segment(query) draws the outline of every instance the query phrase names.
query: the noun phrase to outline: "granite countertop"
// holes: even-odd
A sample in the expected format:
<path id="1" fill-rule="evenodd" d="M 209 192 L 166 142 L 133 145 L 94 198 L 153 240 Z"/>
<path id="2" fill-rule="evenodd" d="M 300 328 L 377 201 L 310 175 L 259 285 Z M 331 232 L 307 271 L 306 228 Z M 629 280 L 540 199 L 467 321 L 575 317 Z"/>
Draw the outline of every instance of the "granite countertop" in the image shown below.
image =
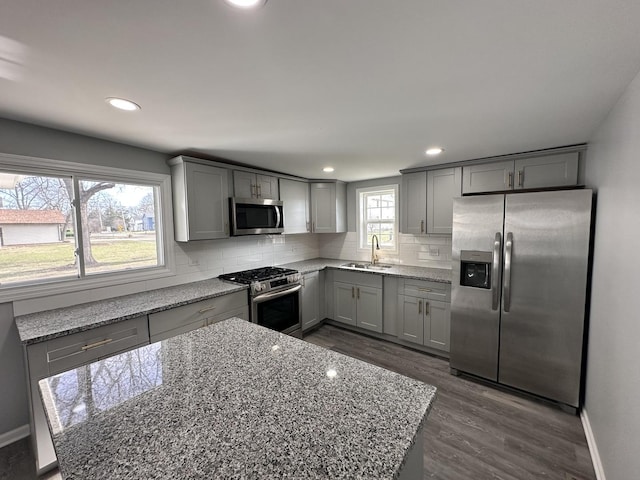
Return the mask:
<path id="1" fill-rule="evenodd" d="M 224 282 L 218 279 L 211 279 L 202 281 L 143 292 L 124 296 L 45 311 L 16 317 L 15 321 L 21 341 L 25 345 L 36 343 L 62 336 L 133 318 L 138 316 L 161 311 L 202 300 L 247 289 L 247 286 Z"/>
<path id="2" fill-rule="evenodd" d="M 280 265 L 282 267 L 294 269 L 299 271 L 303 274 L 321 270 L 325 268 L 331 268 L 349 271 L 354 271 L 380 275 L 395 276 L 451 284 L 451 270 L 446 269 L 422 267 L 417 266 L 388 264 L 391 267 L 378 270 L 370 270 L 357 268 L 345 267 L 343 265 L 351 262 L 358 263 L 369 263 L 365 261 L 355 261 L 318 258 L 309 260 Z"/>
<path id="3" fill-rule="evenodd" d="M 259 478 L 342 479 L 395 479 L 435 399 L 436 388 L 421 382 L 250 323 L 234 318 L 39 381 L 63 478 L 122 479 L 238 479 Z"/>

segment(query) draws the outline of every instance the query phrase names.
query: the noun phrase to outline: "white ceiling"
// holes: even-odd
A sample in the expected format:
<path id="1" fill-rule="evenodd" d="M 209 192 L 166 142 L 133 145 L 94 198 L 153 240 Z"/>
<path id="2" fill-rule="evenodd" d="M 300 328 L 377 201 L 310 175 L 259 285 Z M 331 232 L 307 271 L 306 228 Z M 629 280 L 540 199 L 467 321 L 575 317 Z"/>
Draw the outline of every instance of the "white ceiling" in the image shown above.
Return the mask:
<path id="1" fill-rule="evenodd" d="M 310 178 L 336 177 L 347 181 L 392 175 L 405 168 L 586 142 L 640 68 L 640 0 L 271 0 L 258 11 L 236 11 L 219 0 L 135 0 L 129 1 L 43 0 L 0 0 L 0 116 L 77 132 L 170 153 L 197 152 Z M 141 104 L 142 110 L 131 114 L 115 110 L 103 101 L 108 96 L 122 96 Z M 424 149 L 435 144 L 447 149 L 437 160 L 425 158 Z M 336 168 L 335 174 L 324 174 L 320 169 L 329 164 Z"/>

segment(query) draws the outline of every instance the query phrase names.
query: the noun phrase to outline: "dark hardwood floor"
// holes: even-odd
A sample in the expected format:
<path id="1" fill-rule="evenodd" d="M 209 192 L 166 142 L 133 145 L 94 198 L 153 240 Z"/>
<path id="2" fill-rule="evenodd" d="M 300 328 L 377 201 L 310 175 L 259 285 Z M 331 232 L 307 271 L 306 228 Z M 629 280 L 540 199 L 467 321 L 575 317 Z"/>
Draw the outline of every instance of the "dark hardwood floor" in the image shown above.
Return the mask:
<path id="1" fill-rule="evenodd" d="M 555 407 L 522 397 L 461 377 L 450 375 L 448 361 L 421 353 L 398 345 L 357 334 L 332 326 L 325 325 L 305 337 L 307 341 L 434 385 L 438 388 L 437 397 L 426 424 L 424 457 L 425 479 L 451 480 L 480 479 L 522 480 L 543 478 L 553 480 L 595 480 L 595 475 L 581 422 L 579 417 L 568 414 Z"/>
<path id="2" fill-rule="evenodd" d="M 471 380 L 450 375 L 448 361 L 387 342 L 354 333 L 332 326 L 325 325 L 305 337 L 307 341 L 420 380 L 438 387 L 438 395 L 426 425 L 424 459 L 425 479 L 452 480 L 479 480 L 490 479 L 513 480 L 539 479 L 560 480 L 596 480 L 582 426 L 579 418 L 542 403 L 493 388 Z M 31 480 L 35 478 L 34 462 L 26 439 L 0 450 L 0 480 Z M 56 471 L 40 478 L 50 480 L 60 478 Z"/>

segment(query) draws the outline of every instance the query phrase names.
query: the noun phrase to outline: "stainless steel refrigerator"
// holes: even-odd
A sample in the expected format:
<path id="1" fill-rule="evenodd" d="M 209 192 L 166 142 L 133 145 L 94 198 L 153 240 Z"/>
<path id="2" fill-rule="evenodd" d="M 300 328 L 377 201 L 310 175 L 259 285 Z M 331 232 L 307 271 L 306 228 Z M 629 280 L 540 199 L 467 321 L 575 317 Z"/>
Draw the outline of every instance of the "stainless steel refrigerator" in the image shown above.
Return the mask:
<path id="1" fill-rule="evenodd" d="M 574 408 L 579 408 L 582 367 L 593 194 L 590 189 L 462 197 L 454 200 L 452 246 L 451 348 L 450 364 L 453 371 L 465 372 L 550 399 Z"/>

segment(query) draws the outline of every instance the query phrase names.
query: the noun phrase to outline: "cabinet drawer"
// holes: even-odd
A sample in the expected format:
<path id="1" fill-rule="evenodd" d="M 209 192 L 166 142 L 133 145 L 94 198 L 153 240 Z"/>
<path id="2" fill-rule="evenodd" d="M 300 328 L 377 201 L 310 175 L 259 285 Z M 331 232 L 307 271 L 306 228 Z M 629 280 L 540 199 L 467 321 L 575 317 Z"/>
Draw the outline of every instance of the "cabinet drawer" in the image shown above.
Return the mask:
<path id="1" fill-rule="evenodd" d="M 152 339 L 164 332 L 169 332 L 194 323 L 203 322 L 202 326 L 206 325 L 208 319 L 212 318 L 222 313 L 242 307 L 247 307 L 248 303 L 247 293 L 245 290 L 201 301 L 160 312 L 154 313 L 149 315 L 149 332 Z"/>
<path id="2" fill-rule="evenodd" d="M 147 315 L 136 318 L 58 338 L 46 342 L 46 361 L 50 375 L 66 371 L 96 360 L 149 342 Z"/>
<path id="3" fill-rule="evenodd" d="M 446 284 L 437 282 L 425 281 L 409 279 L 405 279 L 404 282 L 400 281 L 398 288 L 398 294 L 435 300 L 450 302 L 450 286 Z"/>

